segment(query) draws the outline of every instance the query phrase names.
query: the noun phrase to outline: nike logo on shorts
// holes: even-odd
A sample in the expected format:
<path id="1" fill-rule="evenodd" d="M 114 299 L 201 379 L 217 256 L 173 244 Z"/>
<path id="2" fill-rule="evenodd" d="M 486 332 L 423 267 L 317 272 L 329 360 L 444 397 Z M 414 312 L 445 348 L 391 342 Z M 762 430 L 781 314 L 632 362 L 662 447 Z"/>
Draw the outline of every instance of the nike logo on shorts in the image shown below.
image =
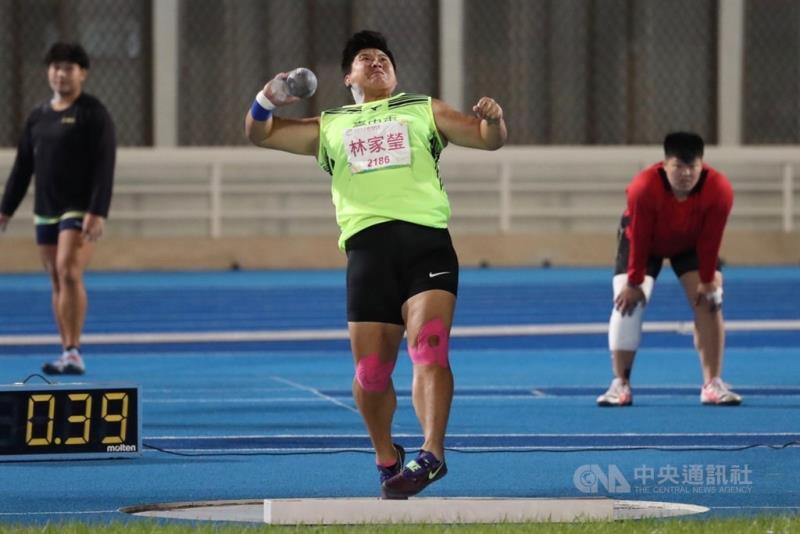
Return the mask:
<path id="1" fill-rule="evenodd" d="M 429 272 L 429 278 L 434 278 L 442 275 L 449 274 L 450 274 L 450 271 L 445 271 L 441 272 Z"/>

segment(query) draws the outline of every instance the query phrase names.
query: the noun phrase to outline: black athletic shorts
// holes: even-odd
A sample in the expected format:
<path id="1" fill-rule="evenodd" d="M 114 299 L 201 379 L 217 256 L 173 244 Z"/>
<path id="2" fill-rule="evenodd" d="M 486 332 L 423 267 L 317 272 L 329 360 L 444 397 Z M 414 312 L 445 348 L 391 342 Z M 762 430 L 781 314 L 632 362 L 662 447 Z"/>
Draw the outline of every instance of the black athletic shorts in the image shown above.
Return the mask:
<path id="1" fill-rule="evenodd" d="M 58 242 L 58 237 L 61 231 L 66 230 L 73 230 L 82 231 L 83 217 L 71 217 L 53 223 L 39 224 L 35 224 L 36 238 L 37 245 L 56 245 Z"/>
<path id="2" fill-rule="evenodd" d="M 428 290 L 439 289 L 457 295 L 459 268 L 458 261 L 448 230 L 428 227 L 402 221 L 391 221 L 369 227 L 349 238 L 345 245 L 347 256 L 347 313 L 349 322 L 377 322 L 404 325 L 401 310 L 403 304 L 414 295 Z"/>
<path id="3" fill-rule="evenodd" d="M 618 245 L 615 268 L 615 274 L 624 274 L 628 272 L 628 264 L 630 245 L 629 241 L 625 233 L 625 229 L 629 224 L 629 217 L 623 217 L 618 230 Z M 687 272 L 699 270 L 699 261 L 696 250 L 693 248 L 669 257 L 671 268 L 678 278 Z M 664 257 L 652 255 L 648 257 L 646 269 L 646 274 L 656 279 L 661 271 Z M 719 261 L 717 265 L 717 270 L 721 269 Z"/>

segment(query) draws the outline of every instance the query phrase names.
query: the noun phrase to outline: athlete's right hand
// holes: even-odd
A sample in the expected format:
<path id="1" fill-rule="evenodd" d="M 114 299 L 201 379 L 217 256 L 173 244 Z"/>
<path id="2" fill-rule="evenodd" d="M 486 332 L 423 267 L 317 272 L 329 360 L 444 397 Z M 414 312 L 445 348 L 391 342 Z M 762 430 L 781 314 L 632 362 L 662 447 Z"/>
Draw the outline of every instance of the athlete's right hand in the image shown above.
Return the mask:
<path id="1" fill-rule="evenodd" d="M 4 232 L 5 231 L 11 216 L 6 214 L 0 213 L 0 231 Z"/>
<path id="2" fill-rule="evenodd" d="M 473 107 L 472 109 L 478 118 L 485 120 L 490 124 L 496 125 L 503 119 L 503 109 L 495 100 L 487 96 L 483 96 L 479 100 Z"/>
<path id="3" fill-rule="evenodd" d="M 262 91 L 267 98 L 277 107 L 284 106 L 300 100 L 300 98 L 289 94 L 286 80 L 288 77 L 288 73 L 284 72 L 279 73 L 265 85 Z"/>
<path id="4" fill-rule="evenodd" d="M 623 315 L 631 315 L 639 302 L 646 303 L 646 298 L 642 288 L 626 285 L 615 298 L 615 308 Z"/>

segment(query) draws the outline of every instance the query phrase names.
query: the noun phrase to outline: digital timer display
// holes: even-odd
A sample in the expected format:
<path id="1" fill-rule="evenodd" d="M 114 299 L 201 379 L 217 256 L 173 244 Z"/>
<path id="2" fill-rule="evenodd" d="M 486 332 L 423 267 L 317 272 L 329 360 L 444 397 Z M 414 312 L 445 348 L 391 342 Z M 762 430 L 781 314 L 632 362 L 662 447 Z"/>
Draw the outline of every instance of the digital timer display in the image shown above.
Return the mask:
<path id="1" fill-rule="evenodd" d="M 141 454 L 141 428 L 139 386 L 127 384 L 116 385 L 72 383 L 31 385 L 26 384 L 0 385 L 0 461 L 36 459 L 91 458 L 108 458 L 137 456 Z"/>

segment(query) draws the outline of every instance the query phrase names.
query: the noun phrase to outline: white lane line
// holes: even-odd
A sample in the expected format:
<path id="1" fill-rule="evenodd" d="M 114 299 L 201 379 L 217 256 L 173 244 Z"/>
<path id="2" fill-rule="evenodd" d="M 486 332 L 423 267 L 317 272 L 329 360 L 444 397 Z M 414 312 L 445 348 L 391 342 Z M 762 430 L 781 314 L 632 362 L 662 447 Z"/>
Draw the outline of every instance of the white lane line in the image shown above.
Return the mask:
<path id="1" fill-rule="evenodd" d="M 309 392 L 336 405 L 337 405 L 357 414 L 359 413 L 357 409 L 340 401 L 333 397 L 324 394 L 317 389 L 297 383 L 282 377 L 272 376 L 271 379 L 285 384 L 301 390 Z"/>
<path id="2" fill-rule="evenodd" d="M 347 329 L 298 329 L 296 330 L 240 331 L 173 332 L 83 334 L 81 341 L 85 344 L 128 344 L 272 341 L 344 340 L 349 339 Z M 537 324 L 470 326 L 457 326 L 452 329 L 451 337 L 494 337 L 517 336 L 599 334 L 607 332 L 608 323 L 564 323 L 560 324 Z M 789 331 L 800 330 L 800 320 L 731 320 L 725 322 L 726 331 Z M 45 345 L 59 342 L 58 336 L 50 334 L 28 334 L 26 335 L 0 335 L 0 345 Z M 642 329 L 646 332 L 669 332 L 685 334 L 693 333 L 693 323 L 688 321 L 663 321 L 661 322 L 645 322 Z"/>

